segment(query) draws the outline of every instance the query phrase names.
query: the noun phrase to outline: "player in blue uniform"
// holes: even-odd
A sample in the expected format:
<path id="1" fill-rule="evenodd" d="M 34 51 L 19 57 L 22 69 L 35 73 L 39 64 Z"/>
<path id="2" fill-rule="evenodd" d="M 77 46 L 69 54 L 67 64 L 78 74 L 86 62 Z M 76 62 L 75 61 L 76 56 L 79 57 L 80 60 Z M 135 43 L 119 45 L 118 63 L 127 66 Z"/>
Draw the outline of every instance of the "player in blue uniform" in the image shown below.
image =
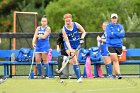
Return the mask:
<path id="1" fill-rule="evenodd" d="M 64 15 L 63 18 L 65 22 L 65 25 L 63 27 L 62 32 L 64 39 L 64 46 L 66 51 L 69 56 L 73 53 L 74 53 L 75 49 L 81 44 L 79 43 L 83 43 L 84 38 L 86 34 L 85 30 L 84 29 L 80 24 L 76 22 L 72 22 L 72 15 L 68 13 Z M 77 60 L 78 52 L 77 53 L 70 61 L 73 65 L 73 68 L 77 77 L 77 82 L 82 82 L 82 79 L 81 78 L 79 65 Z M 79 31 L 83 34 L 81 36 L 80 38 Z"/>
<path id="2" fill-rule="evenodd" d="M 122 25 L 118 23 L 118 15 L 114 13 L 111 15 L 111 23 L 108 24 L 106 28 L 106 33 L 107 37 L 106 41 L 107 45 L 111 60 L 113 63 L 113 69 L 114 75 L 118 77 L 118 79 L 121 79 L 122 78 L 120 72 L 120 68 L 119 64 L 118 57 L 119 56 L 122 54 L 122 50 L 123 42 L 122 40 L 125 35 L 125 33 L 124 29 Z"/>
<path id="3" fill-rule="evenodd" d="M 49 37 L 50 37 L 51 29 L 47 24 L 47 17 L 45 16 L 43 16 L 41 20 L 41 26 L 38 26 L 35 32 L 32 43 L 34 48 L 36 48 L 35 57 L 36 55 L 36 65 L 38 73 L 38 75 L 42 77 L 43 78 L 44 76 L 42 74 L 42 70 L 41 57 L 44 63 L 45 77 L 49 77 L 49 65 L 47 59 L 48 52 L 50 48 Z"/>
<path id="4" fill-rule="evenodd" d="M 106 70 L 106 76 L 108 77 L 112 77 L 112 66 L 110 57 L 107 49 L 106 42 L 106 35 L 105 30 L 108 23 L 109 22 L 103 22 L 102 27 L 103 31 L 104 31 L 102 35 L 100 36 L 102 37 L 98 36 L 97 39 L 98 43 L 99 41 L 99 45 L 98 45 L 101 49 L 101 53 L 103 60 L 105 64 Z"/>

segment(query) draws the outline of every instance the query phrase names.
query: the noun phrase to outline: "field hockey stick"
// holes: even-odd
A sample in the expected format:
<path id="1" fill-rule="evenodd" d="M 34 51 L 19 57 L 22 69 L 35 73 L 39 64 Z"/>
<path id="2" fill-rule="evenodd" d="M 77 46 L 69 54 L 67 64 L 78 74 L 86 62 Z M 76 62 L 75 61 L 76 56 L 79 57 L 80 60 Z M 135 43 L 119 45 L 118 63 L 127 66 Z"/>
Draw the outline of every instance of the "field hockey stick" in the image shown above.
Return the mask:
<path id="1" fill-rule="evenodd" d="M 34 61 L 35 53 L 36 48 L 34 48 L 33 53 L 32 60 L 30 68 L 29 77 L 27 78 L 30 78 L 31 74 L 32 70 L 33 71 L 32 67 L 33 68 Z"/>
<path id="2" fill-rule="evenodd" d="M 61 70 L 56 71 L 57 73 L 61 73 L 66 66 L 72 58 L 76 55 L 77 51 L 82 47 L 79 45 L 72 56 L 68 56 L 68 57 L 66 61 L 62 66 L 60 69 Z"/>

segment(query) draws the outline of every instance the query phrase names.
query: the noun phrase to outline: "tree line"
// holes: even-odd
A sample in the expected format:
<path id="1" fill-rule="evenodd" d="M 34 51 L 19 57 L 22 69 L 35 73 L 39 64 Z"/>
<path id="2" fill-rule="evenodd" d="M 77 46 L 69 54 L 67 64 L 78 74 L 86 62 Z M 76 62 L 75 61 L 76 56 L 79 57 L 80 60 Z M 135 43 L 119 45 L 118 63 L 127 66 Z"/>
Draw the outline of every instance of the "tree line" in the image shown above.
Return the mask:
<path id="1" fill-rule="evenodd" d="M 73 16 L 73 21 L 76 21 L 83 25 L 87 32 L 93 32 L 102 31 L 101 26 L 102 22 L 105 21 L 110 21 L 110 17 L 111 13 L 117 13 L 119 16 L 119 22 L 124 25 L 126 31 L 140 31 L 140 11 L 139 13 L 140 5 L 140 1 L 138 0 L 93 0 L 0 0 L 0 31 L 3 32 L 8 32 L 12 31 L 13 25 L 13 11 L 32 12 L 38 12 L 39 16 L 39 22 L 41 17 L 41 16 L 45 14 L 48 16 L 49 25 L 51 26 L 53 32 L 56 32 L 60 30 L 58 29 L 61 29 L 64 23 L 63 20 L 63 15 L 66 13 L 71 13 Z"/>

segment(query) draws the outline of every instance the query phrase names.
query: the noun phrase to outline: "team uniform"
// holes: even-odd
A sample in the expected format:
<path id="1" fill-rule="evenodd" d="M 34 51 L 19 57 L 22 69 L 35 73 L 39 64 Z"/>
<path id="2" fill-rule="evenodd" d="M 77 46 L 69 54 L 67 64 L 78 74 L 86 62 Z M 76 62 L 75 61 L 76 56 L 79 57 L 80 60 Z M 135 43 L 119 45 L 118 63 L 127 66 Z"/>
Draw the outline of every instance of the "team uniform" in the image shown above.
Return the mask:
<path id="1" fill-rule="evenodd" d="M 75 22 L 71 23 L 73 24 L 73 28 L 70 30 L 66 28 L 68 27 L 64 26 L 63 28 L 66 33 L 70 43 L 72 49 L 77 49 L 77 48 L 80 44 L 80 38 L 79 31 L 77 27 Z M 77 79 L 80 79 L 81 75 L 80 74 L 80 69 L 78 64 L 74 64 L 73 67 L 75 73 L 77 77 Z M 68 50 L 68 48 L 64 39 L 64 46 L 65 50 Z"/>
<path id="2" fill-rule="evenodd" d="M 101 52 L 102 57 L 110 56 L 109 55 L 109 54 L 106 42 L 100 42 Z M 112 64 L 110 62 L 109 64 L 105 64 L 106 72 L 106 76 L 108 77 L 112 77 Z M 104 32 L 101 37 L 101 39 L 106 39 L 106 32 Z"/>
<path id="3" fill-rule="evenodd" d="M 50 45 L 49 41 L 50 35 L 48 35 L 47 38 L 43 39 L 37 38 L 36 51 L 38 53 L 48 53 L 49 49 L 50 49 Z M 47 31 L 47 27 L 48 27 L 47 25 L 44 29 L 40 26 L 38 30 L 38 35 L 44 35 L 45 31 Z"/>
<path id="4" fill-rule="evenodd" d="M 75 22 L 73 22 L 73 28 L 70 32 L 70 30 L 65 27 L 67 26 L 64 26 L 64 29 L 68 37 L 71 47 L 71 48 L 76 49 L 80 44 L 80 39 L 79 32 L 76 26 Z M 69 49 L 68 48 L 65 42 L 64 43 L 65 50 Z"/>
<path id="5" fill-rule="evenodd" d="M 115 24 L 111 23 L 107 25 L 106 29 L 106 33 L 107 37 L 106 41 L 109 53 L 117 53 L 118 56 L 122 54 L 122 46 L 123 44 L 122 39 L 125 35 L 124 29 L 122 25 L 118 23 Z"/>
<path id="6" fill-rule="evenodd" d="M 37 38 L 36 51 L 36 53 L 48 53 L 49 49 L 50 49 L 50 45 L 49 41 L 50 35 L 48 35 L 45 39 Z M 46 64 L 44 63 L 45 77 L 49 77 L 50 76 L 49 69 L 49 64 L 48 63 Z M 44 34 L 47 30 L 48 26 L 47 25 L 44 29 L 40 26 L 38 30 L 38 35 L 44 35 Z M 40 63 L 41 64 L 36 64 L 37 69 L 39 73 L 38 74 L 39 76 L 43 76 L 42 73 L 42 64 Z"/>
<path id="7" fill-rule="evenodd" d="M 109 54 L 107 48 L 106 42 L 100 42 L 101 51 L 101 55 L 104 56 L 108 56 Z M 106 33 L 104 32 L 101 37 L 101 39 L 106 39 Z"/>
<path id="8" fill-rule="evenodd" d="M 64 43 L 63 39 L 62 30 L 60 30 L 58 39 L 57 40 L 57 46 L 58 44 L 61 50 L 61 57 L 60 55 L 58 59 L 60 59 L 58 63 L 58 68 L 61 68 L 62 67 L 62 63 L 65 57 L 68 58 L 65 56 L 69 56 L 68 55 L 66 52 L 65 48 L 64 47 Z M 72 64 L 67 64 L 67 66 L 63 69 L 62 74 L 61 76 L 60 74 L 60 78 L 64 79 L 62 78 L 68 78 L 70 73 L 70 76 L 71 74 L 73 79 L 75 76 L 75 74 L 73 70 Z"/>

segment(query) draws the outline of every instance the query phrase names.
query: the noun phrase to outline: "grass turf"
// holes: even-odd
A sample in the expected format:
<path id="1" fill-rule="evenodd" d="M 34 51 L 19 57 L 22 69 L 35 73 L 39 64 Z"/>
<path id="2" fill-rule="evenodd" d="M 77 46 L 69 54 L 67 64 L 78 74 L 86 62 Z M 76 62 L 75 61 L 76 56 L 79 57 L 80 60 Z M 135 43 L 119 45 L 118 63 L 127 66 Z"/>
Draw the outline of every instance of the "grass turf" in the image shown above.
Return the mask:
<path id="1" fill-rule="evenodd" d="M 139 93 L 140 91 L 140 78 L 124 78 L 120 80 L 116 79 L 99 78 L 89 79 L 83 79 L 83 83 L 78 83 L 77 84 L 76 79 L 70 79 L 64 80 L 64 83 L 60 83 L 60 79 L 56 78 L 46 79 L 31 79 L 33 80 L 22 78 L 9 78 L 11 79 L 7 79 L 4 83 L 0 84 L 0 93 Z"/>

